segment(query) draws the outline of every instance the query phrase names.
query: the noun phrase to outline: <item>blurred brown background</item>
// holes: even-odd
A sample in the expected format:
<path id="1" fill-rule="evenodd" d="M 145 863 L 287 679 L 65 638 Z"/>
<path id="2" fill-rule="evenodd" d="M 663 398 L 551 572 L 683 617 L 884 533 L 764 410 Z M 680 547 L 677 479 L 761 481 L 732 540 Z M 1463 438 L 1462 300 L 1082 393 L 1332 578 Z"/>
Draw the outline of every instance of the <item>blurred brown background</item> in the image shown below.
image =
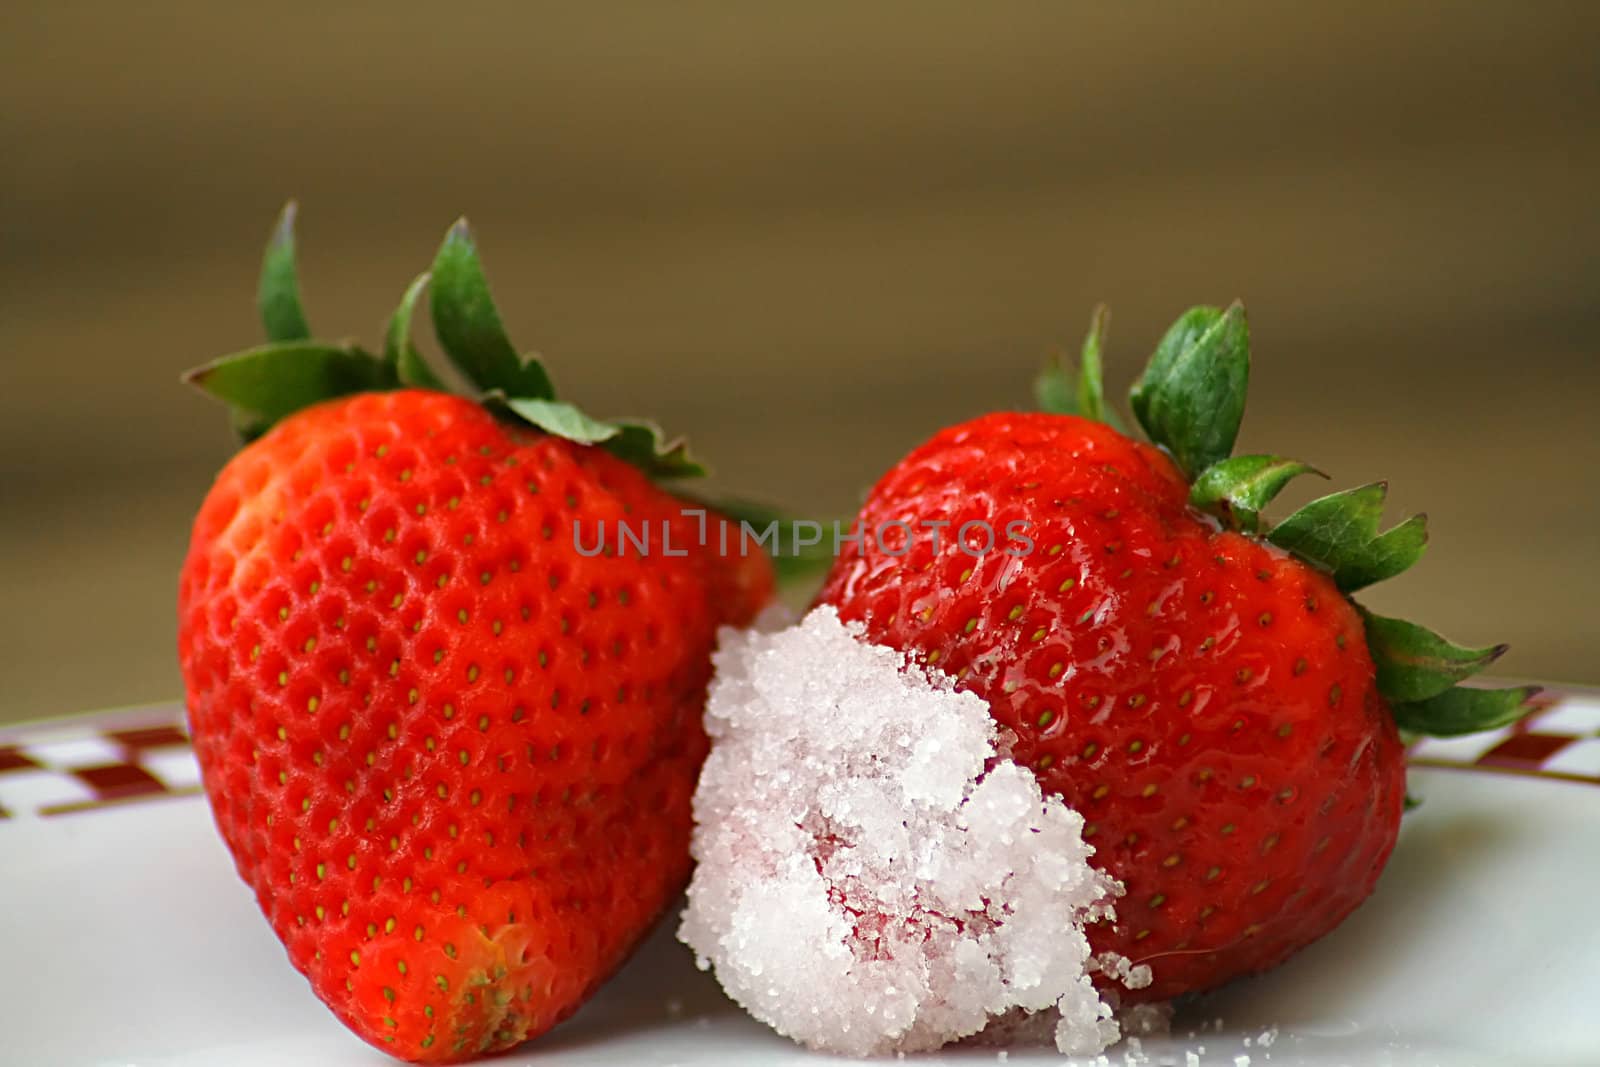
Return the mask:
<path id="1" fill-rule="evenodd" d="M 1168 321 L 1189 303 L 1247 299 L 1256 343 L 1255 388 L 1242 446 L 1310 458 L 1345 484 L 1390 477 L 1395 514 L 1426 507 L 1436 536 L 1426 564 L 1370 599 L 1470 641 L 1511 640 L 1502 674 L 1598 682 L 1600 395 L 1600 4 L 1130 4 L 615 6 L 278 5 L 11 2 L 0 17 L 0 721 L 176 696 L 172 600 L 189 517 L 230 446 L 222 413 L 176 384 L 181 368 L 257 340 L 251 301 L 260 245 L 282 199 L 298 195 L 308 309 L 319 333 L 370 339 L 453 217 L 470 214 L 515 338 L 545 352 L 565 392 L 600 413 L 656 413 L 668 427 L 691 430 L 727 488 L 826 514 L 844 511 L 897 454 L 944 422 L 1026 400 L 1030 374 L 1051 345 L 1076 343 L 1097 299 L 1114 305 L 1110 378 L 1122 388 Z"/>

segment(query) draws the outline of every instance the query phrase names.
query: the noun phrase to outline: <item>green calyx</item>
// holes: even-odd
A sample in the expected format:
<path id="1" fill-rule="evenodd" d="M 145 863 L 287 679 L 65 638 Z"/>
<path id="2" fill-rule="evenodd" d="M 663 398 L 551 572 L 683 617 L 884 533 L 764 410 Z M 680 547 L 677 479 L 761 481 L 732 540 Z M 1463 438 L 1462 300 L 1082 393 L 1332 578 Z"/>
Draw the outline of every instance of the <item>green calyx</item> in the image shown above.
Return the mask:
<path id="1" fill-rule="evenodd" d="M 1346 595 L 1401 573 L 1420 560 L 1427 542 L 1426 516 L 1416 515 L 1386 530 L 1380 529 L 1387 488 L 1381 481 L 1317 498 L 1275 524 L 1263 523 L 1262 512 L 1296 476 L 1323 473 L 1302 461 L 1274 455 L 1232 455 L 1245 405 L 1250 366 L 1248 324 L 1243 305 L 1191 308 L 1167 331 L 1129 395 L 1129 409 L 1151 442 L 1166 452 L 1190 481 L 1189 504 L 1236 531 L 1261 537 L 1329 574 Z M 1401 729 L 1414 734 L 1448 736 L 1501 727 L 1525 715 L 1536 687 L 1482 689 L 1458 684 L 1498 659 L 1507 646 L 1474 649 L 1457 646 L 1418 624 L 1372 615 L 1360 606 L 1378 685 Z M 1101 355 L 1108 317 L 1104 307 L 1096 308 L 1075 377 L 1058 358 L 1046 366 L 1034 384 L 1040 410 L 1094 419 L 1122 429 L 1103 396 Z"/>
<path id="2" fill-rule="evenodd" d="M 1379 616 L 1361 608 L 1368 647 L 1376 664 L 1378 686 L 1390 703 L 1397 724 L 1405 731 L 1435 736 L 1450 736 L 1508 725 L 1527 713 L 1527 701 L 1539 691 L 1537 687 L 1490 689 L 1460 687 L 1456 684 L 1490 665 L 1508 649 L 1504 644 L 1476 649 L 1457 646 L 1419 624 Z"/>
<path id="3" fill-rule="evenodd" d="M 1201 306 L 1186 312 L 1161 340 L 1146 369 L 1130 390 L 1130 406 L 1152 440 L 1164 445 L 1191 480 L 1230 455 L 1241 423 L 1249 374 L 1249 336 L 1243 305 L 1236 302 L 1225 310 Z"/>
<path id="4" fill-rule="evenodd" d="M 1204 469 L 1191 486 L 1190 501 L 1194 506 L 1217 515 L 1242 532 L 1259 533 L 1261 511 L 1294 477 L 1309 473 L 1327 477 L 1304 462 L 1278 456 L 1257 454 L 1225 458 Z"/>
<path id="5" fill-rule="evenodd" d="M 1105 404 L 1102 377 L 1102 348 L 1109 325 L 1109 309 L 1103 304 L 1094 310 L 1090 328 L 1081 349 L 1076 383 L 1059 354 L 1041 372 L 1035 382 L 1035 397 L 1041 410 L 1060 413 L 1070 413 L 1106 423 L 1120 430 L 1124 427 L 1114 411 Z"/>
<path id="6" fill-rule="evenodd" d="M 1313 500 L 1266 532 L 1269 541 L 1330 570 L 1341 591 L 1351 592 L 1402 573 L 1420 559 L 1427 542 L 1426 517 L 1418 514 L 1382 533 L 1378 530 L 1388 487 L 1381 481 Z"/>
<path id="7" fill-rule="evenodd" d="M 291 201 L 279 217 L 263 259 L 257 301 L 268 343 L 215 359 L 184 374 L 184 380 L 229 406 L 234 427 L 245 441 L 252 440 L 287 415 L 318 402 L 361 392 L 412 387 L 448 391 L 445 378 L 433 370 L 412 341 L 411 324 L 423 291 L 429 291 L 429 311 L 437 343 L 471 395 L 499 415 L 567 439 L 604 448 L 659 480 L 703 476 L 705 469 L 690 457 L 683 440 L 666 441 L 654 423 L 640 419 L 596 420 L 573 405 L 556 399 L 552 382 L 537 355 L 519 355 L 505 331 L 491 295 L 471 233 L 463 219 L 449 229 L 430 269 L 412 280 L 387 326 L 381 353 L 374 354 L 349 341 L 314 341 L 300 298 L 294 228 L 296 205 Z"/>

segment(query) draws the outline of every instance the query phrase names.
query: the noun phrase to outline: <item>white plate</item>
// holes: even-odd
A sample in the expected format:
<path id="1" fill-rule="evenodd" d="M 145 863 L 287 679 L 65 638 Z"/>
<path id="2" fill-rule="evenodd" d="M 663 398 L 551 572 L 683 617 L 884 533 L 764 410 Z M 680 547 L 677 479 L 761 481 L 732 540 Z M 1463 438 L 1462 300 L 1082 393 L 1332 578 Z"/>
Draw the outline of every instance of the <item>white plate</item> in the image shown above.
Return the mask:
<path id="1" fill-rule="evenodd" d="M 1170 1037 L 1144 1041 L 1141 1060 L 1122 1045 L 1109 1052 L 1109 1063 L 1235 1064 L 1270 1065 L 1593 1067 L 1600 1062 L 1600 783 L 1600 699 L 1569 694 L 1519 731 L 1419 748 L 1411 786 L 1425 804 L 1407 817 L 1395 857 L 1372 900 L 1333 934 L 1270 975 L 1235 985 L 1181 1010 Z M 300 1064 L 324 1067 L 393 1063 L 343 1030 L 290 967 L 214 833 L 187 748 L 171 726 L 182 718 L 168 706 L 0 732 L 0 937 L 8 963 L 0 972 L 0 1061 L 33 1067 L 201 1067 Z M 765 1065 L 840 1062 L 800 1050 L 743 1015 L 672 939 L 668 922 L 620 975 L 572 1021 L 495 1064 L 513 1065 Z M 969 1048 L 911 1060 L 995 1063 L 997 1052 Z M 1069 1063 L 1046 1050 L 1013 1049 L 1009 1064 Z"/>

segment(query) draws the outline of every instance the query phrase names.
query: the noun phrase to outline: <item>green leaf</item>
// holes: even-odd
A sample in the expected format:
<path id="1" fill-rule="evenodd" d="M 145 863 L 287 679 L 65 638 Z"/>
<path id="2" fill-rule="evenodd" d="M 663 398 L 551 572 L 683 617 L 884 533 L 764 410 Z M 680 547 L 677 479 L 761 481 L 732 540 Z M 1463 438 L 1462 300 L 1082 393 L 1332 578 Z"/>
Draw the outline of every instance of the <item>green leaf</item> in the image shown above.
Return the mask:
<path id="1" fill-rule="evenodd" d="M 582 444 L 595 444 L 607 441 L 619 435 L 622 431 L 618 426 L 592 418 L 572 404 L 545 399 L 517 397 L 506 400 L 506 405 L 527 422 L 551 434 Z"/>
<path id="2" fill-rule="evenodd" d="M 1062 415 L 1074 415 L 1079 413 L 1075 391 L 1069 379 L 1068 371 L 1064 363 L 1064 354 L 1058 351 L 1053 353 L 1034 380 L 1033 389 L 1036 407 L 1043 413 Z"/>
<path id="3" fill-rule="evenodd" d="M 344 395 L 393 387 L 393 371 L 379 359 L 356 348 L 304 341 L 265 345 L 222 357 L 186 373 L 184 380 L 235 409 L 235 426 L 244 434 L 258 434 L 283 417 L 317 402 Z"/>
<path id="4" fill-rule="evenodd" d="M 307 340 L 311 334 L 301 303 L 298 283 L 294 229 L 297 206 L 292 199 L 282 209 L 264 255 L 258 287 L 258 307 L 268 342 L 289 342 Z"/>
<path id="5" fill-rule="evenodd" d="M 1077 395 L 1078 410 L 1084 417 L 1103 422 L 1107 421 L 1104 400 L 1102 374 L 1102 348 L 1104 336 L 1109 323 L 1109 309 L 1103 304 L 1097 306 L 1092 315 L 1090 328 L 1084 340 L 1080 355 Z"/>
<path id="6" fill-rule="evenodd" d="M 1236 439 L 1245 404 L 1249 372 L 1249 330 L 1242 304 L 1236 302 L 1212 320 L 1212 308 L 1195 309 L 1185 315 L 1167 334 L 1130 397 L 1137 415 L 1153 442 L 1167 450 L 1190 478 L 1229 456 Z M 1210 324 L 1196 337 L 1194 328 L 1207 320 Z"/>
<path id="7" fill-rule="evenodd" d="M 1412 566 L 1422 555 L 1427 539 L 1425 515 L 1416 515 L 1380 535 L 1378 529 L 1387 489 L 1386 483 L 1378 482 L 1322 497 L 1307 504 L 1265 534 L 1268 540 L 1331 571 L 1341 591 L 1350 592 L 1397 575 Z"/>
<path id="8" fill-rule="evenodd" d="M 442 348 L 469 381 L 485 392 L 498 390 L 511 397 L 548 400 L 554 397 L 554 389 L 541 363 L 534 357 L 525 362 L 517 353 L 505 331 L 491 295 L 468 225 L 463 218 L 450 228 L 432 266 L 431 310 L 435 332 Z"/>
<path id="9" fill-rule="evenodd" d="M 1105 336 L 1109 327 L 1110 312 L 1105 304 L 1096 307 L 1091 319 L 1091 325 L 1081 349 L 1076 394 L 1079 414 L 1106 424 L 1119 431 L 1123 430 L 1122 419 L 1105 403 L 1102 370 L 1102 350 Z"/>
<path id="10" fill-rule="evenodd" d="M 1223 460 L 1204 470 L 1191 487 L 1190 502 L 1193 506 L 1219 515 L 1234 528 L 1249 533 L 1255 533 L 1259 527 L 1259 513 L 1294 477 L 1309 473 L 1325 477 L 1322 472 L 1300 461 L 1269 455 L 1246 455 Z"/>
<path id="11" fill-rule="evenodd" d="M 1498 659 L 1508 648 L 1504 644 L 1483 648 L 1471 649 L 1453 644 L 1427 628 L 1407 621 L 1379 616 L 1362 609 L 1367 645 L 1375 663 L 1379 690 L 1389 701 L 1414 702 L 1433 698 Z"/>
<path id="12" fill-rule="evenodd" d="M 1139 423 L 1150 433 L 1149 411 L 1151 402 L 1160 385 L 1169 376 L 1171 367 L 1180 355 L 1197 341 L 1221 319 L 1223 312 L 1219 307 L 1197 306 L 1186 311 L 1169 329 L 1158 344 L 1142 375 L 1130 388 L 1129 402 Z"/>
<path id="13" fill-rule="evenodd" d="M 1080 354 L 1076 383 L 1072 384 L 1063 353 L 1058 352 L 1050 359 L 1035 380 L 1034 389 L 1036 404 L 1041 411 L 1054 414 L 1073 414 L 1105 423 L 1118 429 L 1122 428 L 1115 412 L 1105 405 L 1102 375 L 1102 347 L 1109 320 L 1109 310 L 1103 304 L 1096 307 Z"/>
<path id="14" fill-rule="evenodd" d="M 1439 737 L 1455 736 L 1503 727 L 1517 721 L 1530 711 L 1528 701 L 1542 690 L 1537 685 L 1497 689 L 1482 689 L 1457 686 L 1425 700 L 1396 703 L 1391 708 L 1396 723 L 1403 730 Z"/>
<path id="15" fill-rule="evenodd" d="M 394 370 L 401 385 L 442 391 L 444 386 L 411 342 L 411 327 L 416 302 L 430 279 L 430 274 L 424 271 L 409 285 L 388 324 L 385 335 L 383 358 Z"/>
<path id="16" fill-rule="evenodd" d="M 689 454 L 687 442 L 682 436 L 668 441 L 659 427 L 649 420 L 627 419 L 615 423 L 620 433 L 603 444 L 607 450 L 644 471 L 650 477 L 657 480 L 702 477 L 707 473 L 706 468 Z"/>
<path id="17" fill-rule="evenodd" d="M 595 419 L 569 403 L 533 398 L 511 398 L 504 401 L 505 405 L 527 422 L 547 432 L 581 444 L 597 445 L 639 468 L 653 480 L 704 476 L 706 470 L 689 456 L 686 442 L 680 439 L 664 443 L 664 435 L 653 423 L 631 419 L 604 421 Z"/>

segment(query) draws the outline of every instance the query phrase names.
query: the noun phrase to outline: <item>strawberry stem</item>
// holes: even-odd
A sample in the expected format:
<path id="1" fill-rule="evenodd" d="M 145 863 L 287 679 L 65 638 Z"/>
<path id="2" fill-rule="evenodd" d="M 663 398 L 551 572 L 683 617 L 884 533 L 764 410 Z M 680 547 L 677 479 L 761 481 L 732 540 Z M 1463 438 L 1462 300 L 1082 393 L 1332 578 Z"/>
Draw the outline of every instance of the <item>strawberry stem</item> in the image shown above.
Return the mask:
<path id="1" fill-rule="evenodd" d="M 445 381 L 431 368 L 412 342 L 412 322 L 417 304 L 426 288 L 435 336 L 441 348 L 474 388 L 477 399 L 500 415 L 577 442 L 602 447 L 660 480 L 704 476 L 706 469 L 691 457 L 682 438 L 668 440 L 655 424 L 643 419 L 596 420 L 569 403 L 557 401 L 549 376 L 537 356 L 520 357 L 505 331 L 466 220 L 460 220 L 447 231 L 430 271 L 418 275 L 407 288 L 386 327 L 382 356 L 375 356 L 348 342 L 334 344 L 312 340 L 300 300 L 295 232 L 296 204 L 291 200 L 280 213 L 263 258 L 257 301 L 269 344 L 219 358 L 185 373 L 183 380 L 229 405 L 234 428 L 244 441 L 253 440 L 279 420 L 316 402 L 358 392 L 409 387 L 449 391 Z"/>
<path id="2" fill-rule="evenodd" d="M 1129 396 L 1131 410 L 1153 444 L 1167 452 L 1191 480 L 1189 504 L 1222 519 L 1230 529 L 1264 538 L 1332 576 L 1339 589 L 1347 594 L 1404 572 L 1419 560 L 1427 544 L 1426 517 L 1419 514 L 1379 532 L 1388 487 L 1379 481 L 1315 499 L 1262 533 L 1261 512 L 1294 477 L 1324 474 L 1302 461 L 1266 454 L 1231 457 L 1245 405 L 1250 363 L 1248 324 L 1242 303 L 1223 309 L 1201 305 L 1185 312 L 1164 335 Z M 1503 655 L 1506 645 L 1475 649 L 1457 646 L 1418 624 L 1381 617 L 1361 609 L 1380 692 L 1391 705 L 1397 724 L 1406 732 L 1446 736 L 1500 727 L 1525 715 L 1535 688 L 1480 689 L 1458 685 Z M 1108 314 L 1097 307 L 1083 350 L 1075 389 L 1059 357 L 1046 366 L 1034 384 L 1041 410 L 1107 420 L 1101 385 L 1101 351 Z"/>
<path id="3" fill-rule="evenodd" d="M 408 388 L 451 391 L 444 378 L 432 368 L 413 342 L 412 323 L 424 290 L 428 290 L 430 317 L 439 346 L 466 379 L 475 399 L 499 416 L 575 442 L 605 449 L 659 482 L 704 476 L 706 469 L 690 455 L 683 438 L 668 439 L 653 421 L 635 418 L 597 420 L 573 404 L 557 400 L 549 375 L 536 356 L 520 356 L 506 333 L 465 219 L 448 230 L 430 269 L 412 279 L 386 325 L 381 355 L 375 355 L 350 342 L 331 343 L 312 340 L 300 299 L 295 230 L 297 207 L 291 200 L 278 216 L 264 255 L 257 296 L 268 343 L 210 361 L 185 373 L 182 380 L 228 405 L 234 430 L 247 443 L 293 412 L 322 401 L 361 392 Z M 809 575 L 833 558 L 823 550 L 819 523 L 785 517 L 768 507 L 742 503 L 712 505 L 725 515 L 760 519 L 758 531 L 777 530 L 769 550 L 781 579 Z"/>

